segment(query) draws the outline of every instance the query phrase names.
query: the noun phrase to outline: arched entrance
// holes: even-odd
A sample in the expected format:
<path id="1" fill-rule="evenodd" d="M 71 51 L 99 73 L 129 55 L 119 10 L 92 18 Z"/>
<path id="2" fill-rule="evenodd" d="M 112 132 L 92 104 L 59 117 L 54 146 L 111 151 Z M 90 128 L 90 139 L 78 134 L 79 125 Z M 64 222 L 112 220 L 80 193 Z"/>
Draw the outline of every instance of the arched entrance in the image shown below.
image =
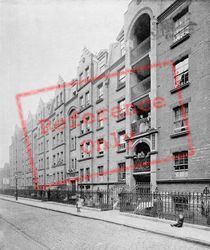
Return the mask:
<path id="1" fill-rule="evenodd" d="M 150 16 L 146 13 L 144 13 L 138 18 L 133 27 L 133 29 L 131 35 L 133 35 L 134 42 L 134 46 L 136 46 L 141 43 L 150 36 Z"/>
<path id="2" fill-rule="evenodd" d="M 142 191 L 144 191 L 149 192 L 150 190 L 151 175 L 150 172 L 150 148 L 148 144 L 146 142 L 142 141 L 143 142 L 140 142 L 135 146 L 133 159 L 134 167 L 133 172 L 133 176 L 135 180 L 136 187 Z"/>

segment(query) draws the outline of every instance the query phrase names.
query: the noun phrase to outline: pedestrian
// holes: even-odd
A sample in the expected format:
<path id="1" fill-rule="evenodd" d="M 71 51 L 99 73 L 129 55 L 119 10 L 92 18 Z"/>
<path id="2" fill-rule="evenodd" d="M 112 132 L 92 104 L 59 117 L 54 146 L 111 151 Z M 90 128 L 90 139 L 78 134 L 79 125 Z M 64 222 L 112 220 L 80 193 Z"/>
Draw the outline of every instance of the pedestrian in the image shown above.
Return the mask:
<path id="1" fill-rule="evenodd" d="M 183 214 L 179 214 L 179 217 L 177 223 L 173 224 L 170 225 L 173 227 L 182 227 L 183 226 L 184 218 Z"/>
<path id="2" fill-rule="evenodd" d="M 80 210 L 82 206 L 82 199 L 80 197 L 79 195 L 76 202 L 77 212 L 81 212 L 81 210 Z"/>

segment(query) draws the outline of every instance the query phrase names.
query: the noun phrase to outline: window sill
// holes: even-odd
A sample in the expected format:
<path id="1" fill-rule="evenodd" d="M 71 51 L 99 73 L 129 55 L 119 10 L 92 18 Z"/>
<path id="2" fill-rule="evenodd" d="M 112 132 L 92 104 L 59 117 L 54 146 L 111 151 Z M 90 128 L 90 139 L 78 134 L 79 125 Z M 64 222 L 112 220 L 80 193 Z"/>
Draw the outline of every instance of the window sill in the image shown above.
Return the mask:
<path id="1" fill-rule="evenodd" d="M 96 132 L 97 131 L 104 129 L 104 125 L 103 127 L 96 128 Z"/>
<path id="2" fill-rule="evenodd" d="M 171 138 L 175 138 L 187 135 L 188 133 L 189 135 L 189 130 L 185 130 L 185 131 L 178 132 L 170 135 Z"/>
<path id="3" fill-rule="evenodd" d="M 103 98 L 99 98 L 98 100 L 97 98 L 96 104 L 100 103 L 101 102 L 105 99 Z"/>
<path id="4" fill-rule="evenodd" d="M 183 179 L 188 178 L 188 172 L 186 176 L 176 176 L 175 174 L 174 178 L 177 179 Z"/>
<path id="5" fill-rule="evenodd" d="M 171 95 L 172 94 L 177 92 L 189 86 L 190 85 L 189 81 L 188 83 L 182 85 L 178 87 L 173 88 L 175 89 L 170 90 Z"/>
<path id="6" fill-rule="evenodd" d="M 55 127 L 54 125 L 54 131 L 58 130 L 59 128 L 59 131 L 61 126 L 65 126 L 65 121 L 62 121 L 64 122 L 60 122 L 58 125 L 57 123 Z M 61 130 L 65 130 L 63 129 L 65 128 L 61 129 Z"/>
<path id="7" fill-rule="evenodd" d="M 80 79 L 78 82 L 78 84 L 79 86 L 77 91 L 79 92 L 80 90 L 84 88 L 87 84 L 91 82 L 91 79 L 86 80 L 88 79 Z"/>
<path id="8" fill-rule="evenodd" d="M 97 155 L 96 158 L 99 158 L 104 157 L 104 154 L 100 154 L 102 155 Z"/>
<path id="9" fill-rule="evenodd" d="M 78 93 L 74 93 L 76 94 L 72 94 L 72 96 L 68 99 L 66 103 L 70 103 L 68 102 L 73 101 L 73 98 L 74 100 L 77 96 L 78 98 Z"/>
<path id="10" fill-rule="evenodd" d="M 76 148 L 72 149 L 70 149 L 70 152 L 76 151 Z"/>
<path id="11" fill-rule="evenodd" d="M 70 126 L 70 131 L 74 130 L 74 128 L 75 130 L 77 126 L 75 126 L 71 128 Z"/>
<path id="12" fill-rule="evenodd" d="M 125 84 L 118 85 L 116 90 L 117 92 L 124 88 L 125 88 L 126 84 L 124 83 Z"/>
<path id="13" fill-rule="evenodd" d="M 63 162 L 60 163 L 59 163 L 55 166 L 59 167 L 57 166 L 62 166 L 66 164 Z"/>
<path id="14" fill-rule="evenodd" d="M 190 34 L 187 34 L 175 42 L 170 46 L 170 49 L 173 49 L 174 48 L 186 40 L 190 37 Z"/>
<path id="15" fill-rule="evenodd" d="M 120 122 L 126 119 L 126 117 L 121 117 L 123 118 L 118 118 L 116 121 L 116 122 Z"/>
<path id="16" fill-rule="evenodd" d="M 79 110 L 78 114 L 82 113 L 84 111 L 93 106 L 94 105 L 88 104 L 90 105 L 86 106 Z"/>
<path id="17" fill-rule="evenodd" d="M 92 155 L 91 157 L 82 158 L 78 160 L 78 162 L 82 162 L 83 161 L 93 159 Z"/>
<path id="18" fill-rule="evenodd" d="M 56 110 L 64 104 L 63 99 L 62 102 L 59 103 L 59 105 L 56 105 L 55 110 Z"/>
<path id="19" fill-rule="evenodd" d="M 126 152 L 126 148 L 122 149 L 119 149 L 115 152 L 119 153 L 123 153 Z"/>
<path id="20" fill-rule="evenodd" d="M 89 131 L 85 133 L 79 135 L 78 138 L 80 138 L 91 133 L 93 133 L 93 131 Z"/>
<path id="21" fill-rule="evenodd" d="M 63 142 L 57 145 L 52 148 L 53 150 L 61 146 L 65 145 L 65 142 Z"/>

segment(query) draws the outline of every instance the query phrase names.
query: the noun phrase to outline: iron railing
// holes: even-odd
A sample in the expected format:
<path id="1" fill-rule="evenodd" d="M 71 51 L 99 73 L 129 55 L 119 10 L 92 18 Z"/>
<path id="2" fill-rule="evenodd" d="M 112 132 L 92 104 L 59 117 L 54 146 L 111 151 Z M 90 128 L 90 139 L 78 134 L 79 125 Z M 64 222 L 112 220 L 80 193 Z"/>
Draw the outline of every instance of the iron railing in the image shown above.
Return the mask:
<path id="1" fill-rule="evenodd" d="M 142 118 L 137 120 L 133 122 L 132 121 L 131 128 L 132 132 L 137 135 L 139 134 L 146 133 L 151 127 L 151 119 L 150 121 L 149 117 L 144 117 L 146 118 Z"/>
<path id="2" fill-rule="evenodd" d="M 113 208 L 114 197 L 111 191 L 107 192 L 108 191 L 78 191 L 64 190 L 58 189 L 48 190 L 45 192 L 44 190 L 22 189 L 18 189 L 18 196 L 20 197 L 36 199 L 45 200 L 63 203 L 71 204 L 75 205 L 76 203 L 77 198 L 80 197 L 84 200 L 84 206 L 86 206 L 96 208 L 103 210 L 109 210 Z M 15 196 L 15 189 L 3 189 L 5 190 L 0 190 L 0 194 L 10 195 Z"/>
<path id="3" fill-rule="evenodd" d="M 179 214 L 183 213 L 186 222 L 195 224 L 206 225 L 210 226 L 210 194 L 196 193 L 191 193 L 159 192 L 161 193 L 153 192 L 137 192 L 127 192 L 121 193 L 120 198 L 120 212 L 130 212 L 136 214 L 153 217 L 157 217 L 172 220 L 176 220 Z"/>
<path id="4" fill-rule="evenodd" d="M 96 208 L 103 210 L 108 210 L 119 207 L 121 212 L 127 212 L 146 216 L 162 218 L 172 220 L 176 220 L 179 214 L 182 213 L 185 218 L 185 222 L 210 226 L 210 192 L 196 193 L 184 192 L 186 193 L 166 192 L 151 192 L 151 188 L 149 184 L 148 185 L 141 183 L 135 187 L 132 191 L 121 191 L 120 193 L 116 193 L 111 190 L 107 191 L 76 191 L 56 189 L 45 191 L 41 190 L 23 189 L 18 189 L 18 196 L 21 197 L 36 199 L 45 200 L 70 204 L 75 204 L 79 195 L 84 201 L 84 206 Z M 0 194 L 10 195 L 15 196 L 15 189 L 6 189 L 0 190 Z"/>

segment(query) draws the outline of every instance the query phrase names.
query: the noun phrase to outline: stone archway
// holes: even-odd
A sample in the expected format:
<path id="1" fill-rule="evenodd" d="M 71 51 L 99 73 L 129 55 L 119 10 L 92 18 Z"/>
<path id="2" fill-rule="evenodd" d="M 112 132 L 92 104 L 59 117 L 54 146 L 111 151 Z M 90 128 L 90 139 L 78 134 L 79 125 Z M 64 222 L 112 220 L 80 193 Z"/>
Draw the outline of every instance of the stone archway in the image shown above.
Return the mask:
<path id="1" fill-rule="evenodd" d="M 132 40 L 133 33 L 133 29 L 135 25 L 141 16 L 142 17 L 144 15 L 148 15 L 150 19 L 151 20 L 153 16 L 153 12 L 151 8 L 147 7 L 143 7 L 145 8 L 141 8 L 134 16 L 128 27 L 126 36 L 126 40 Z"/>
<path id="2" fill-rule="evenodd" d="M 134 165 L 133 172 L 133 176 L 135 180 L 135 185 L 137 188 L 147 192 L 150 190 L 151 175 L 150 170 L 150 151 L 151 153 L 150 146 L 150 142 L 149 140 L 145 138 L 142 138 L 140 139 L 134 143 L 133 152 L 133 167 Z"/>

